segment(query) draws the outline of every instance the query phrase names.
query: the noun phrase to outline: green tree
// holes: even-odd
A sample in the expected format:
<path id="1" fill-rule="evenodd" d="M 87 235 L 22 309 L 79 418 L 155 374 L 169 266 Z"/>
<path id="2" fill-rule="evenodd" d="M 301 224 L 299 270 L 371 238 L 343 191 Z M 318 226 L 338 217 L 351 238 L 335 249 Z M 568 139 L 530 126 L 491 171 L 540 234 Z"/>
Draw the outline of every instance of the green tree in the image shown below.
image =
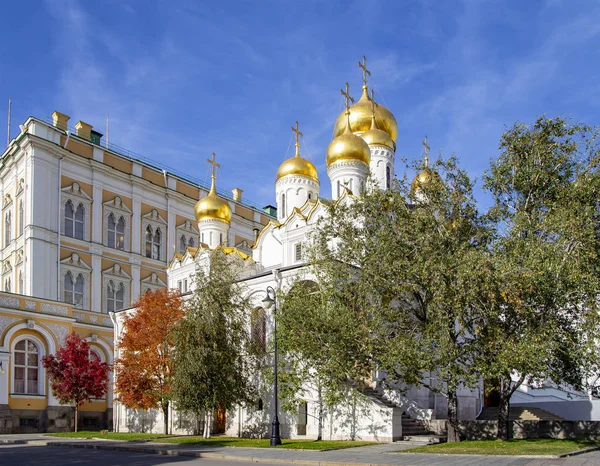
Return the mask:
<path id="1" fill-rule="evenodd" d="M 178 409 L 205 417 L 204 437 L 209 438 L 213 411 L 229 410 L 233 405 L 254 400 L 254 388 L 250 382 L 253 371 L 253 358 L 246 349 L 248 341 L 247 320 L 250 309 L 249 302 L 239 281 L 239 269 L 236 256 L 227 256 L 221 249 L 208 253 L 205 261 L 198 264 L 195 279 L 195 288 L 191 297 L 186 303 L 187 313 L 173 332 L 174 349 L 173 359 L 176 369 L 172 385 L 174 399 Z"/>
<path id="2" fill-rule="evenodd" d="M 478 329 L 481 347 L 477 363 L 487 382 L 494 381 L 500 397 L 498 438 L 508 438 L 509 401 L 515 390 L 524 382 L 540 382 L 550 378 L 556 383 L 567 383 L 579 389 L 586 374 L 586 363 L 596 355 L 594 335 L 597 330 L 598 253 L 600 181 L 598 169 L 600 157 L 595 131 L 586 126 L 568 123 L 561 118 L 551 119 L 541 117 L 531 126 L 517 124 L 503 134 L 500 144 L 500 154 L 484 177 L 485 186 L 492 194 L 495 202 L 488 215 L 495 228 L 495 239 L 490 249 L 489 272 L 484 299 L 488 301 Z"/>
<path id="3" fill-rule="evenodd" d="M 319 224 L 308 255 L 318 283 L 323 290 L 321 305 L 316 307 L 313 318 L 299 303 L 295 316 L 313 320 L 306 341 L 292 341 L 290 349 L 304 351 L 304 345 L 310 349 L 311 340 L 321 340 L 319 348 L 333 348 L 331 366 L 337 375 L 344 368 L 364 374 L 376 369 L 387 372 L 385 383 L 423 385 L 448 398 L 449 441 L 458 440 L 457 426 L 458 422 L 457 389 L 462 386 L 474 386 L 479 380 L 472 370 L 476 320 L 480 303 L 477 290 L 484 279 L 485 246 L 489 233 L 477 211 L 470 180 L 453 158 L 446 161 L 438 160 L 433 168 L 420 164 L 421 174 L 412 186 L 405 177 L 387 191 L 371 190 L 363 196 L 336 204 Z M 328 319 L 340 319 L 336 331 L 331 332 Z M 327 352 L 322 359 L 327 362 Z"/>

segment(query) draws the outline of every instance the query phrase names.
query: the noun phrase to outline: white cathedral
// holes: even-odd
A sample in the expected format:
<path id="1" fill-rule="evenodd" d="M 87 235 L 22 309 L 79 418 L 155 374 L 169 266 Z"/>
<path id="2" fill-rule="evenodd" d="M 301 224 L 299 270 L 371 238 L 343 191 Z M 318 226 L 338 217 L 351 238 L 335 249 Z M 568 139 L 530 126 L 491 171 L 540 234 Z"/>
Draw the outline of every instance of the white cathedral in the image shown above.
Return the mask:
<path id="1" fill-rule="evenodd" d="M 261 307 L 268 286 L 282 293 L 302 274 L 302 279 L 310 279 L 310 272 L 303 258 L 302 249 L 320 217 L 327 215 L 327 204 L 345 202 L 369 189 L 389 189 L 393 176 L 398 127 L 395 117 L 385 106 L 376 103 L 368 88 L 366 62 L 359 63 L 364 72 L 361 98 L 355 104 L 347 89 L 341 91 L 346 100 L 346 110 L 338 116 L 334 128 L 334 136 L 326 151 L 327 174 L 333 187 L 329 198 L 320 193 L 320 181 L 315 166 L 301 155 L 298 122 L 292 129 L 296 134 L 295 155 L 281 163 L 275 178 L 277 221 L 270 219 L 256 236 L 251 252 L 228 246 L 227 239 L 231 237 L 232 213 L 230 202 L 217 195 L 215 180 L 215 156 L 207 161 L 212 164 L 212 184 L 209 193 L 197 202 L 195 209 L 199 238 L 199 247 L 189 247 L 174 256 L 167 268 L 167 287 L 180 289 L 184 294 L 192 291 L 197 266 L 207 260 L 209 251 L 219 248 L 244 264 L 244 284 L 253 302 L 254 325 L 262 326 L 262 339 L 271 340 L 274 321 L 273 311 Z M 354 439 L 389 442 L 417 434 L 443 433 L 447 411 L 446 398 L 422 387 L 405 387 L 403 392 L 381 388 L 375 372 L 369 388 L 363 394 L 324 412 L 322 439 Z M 250 407 L 240 406 L 226 413 L 216 413 L 213 431 L 233 436 L 269 436 L 273 411 L 273 393 L 265 386 L 262 399 Z M 318 395 L 307 386 L 306 398 L 295 414 L 279 410 L 282 436 L 292 438 L 316 438 L 318 431 Z M 143 415 L 115 402 L 113 410 L 114 431 L 162 431 L 162 415 L 159 411 Z M 474 420 L 480 415 L 484 406 L 494 402 L 484 397 L 483 382 L 479 388 L 459 390 L 459 419 Z M 569 394 L 554 387 L 534 389 L 525 385 L 514 394 L 512 403 L 565 402 Z M 184 434 L 194 432 L 197 422 L 172 408 L 170 415 L 170 432 Z M 115 314 L 115 361 L 119 356 L 118 341 L 123 330 L 123 317 L 135 309 L 130 309 Z M 436 176 L 428 167 L 413 180 L 413 188 L 417 189 Z M 587 400 L 585 394 L 578 394 L 580 401 Z"/>

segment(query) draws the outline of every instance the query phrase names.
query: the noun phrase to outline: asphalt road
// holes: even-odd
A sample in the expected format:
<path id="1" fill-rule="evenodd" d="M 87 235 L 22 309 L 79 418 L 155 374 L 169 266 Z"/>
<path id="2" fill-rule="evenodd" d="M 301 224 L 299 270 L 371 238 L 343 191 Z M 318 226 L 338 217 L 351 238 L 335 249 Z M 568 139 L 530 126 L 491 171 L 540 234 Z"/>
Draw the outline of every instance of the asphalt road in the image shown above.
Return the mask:
<path id="1" fill-rule="evenodd" d="M 147 466 L 170 465 L 195 466 L 223 466 L 229 463 L 228 461 L 186 457 L 127 452 L 59 447 L 54 447 L 27 445 L 0 445 L 0 466 L 57 466 L 88 465 L 111 466 Z M 235 465 L 244 466 L 256 466 L 256 463 L 235 461 Z"/>

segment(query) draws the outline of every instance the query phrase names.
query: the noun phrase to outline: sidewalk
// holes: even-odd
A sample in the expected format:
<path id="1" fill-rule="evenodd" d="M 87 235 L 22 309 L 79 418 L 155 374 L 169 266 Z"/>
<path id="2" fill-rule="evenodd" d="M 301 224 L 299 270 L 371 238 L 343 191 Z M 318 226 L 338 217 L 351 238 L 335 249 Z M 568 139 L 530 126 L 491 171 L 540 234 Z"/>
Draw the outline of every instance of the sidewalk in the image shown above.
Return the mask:
<path id="1" fill-rule="evenodd" d="M 150 453 L 168 455 L 177 455 L 225 460 L 229 462 L 238 461 L 250 461 L 258 463 L 285 463 L 316 466 L 337 466 L 346 465 L 350 466 L 381 465 L 429 465 L 452 466 L 475 465 L 512 466 L 541 466 L 548 465 L 581 466 L 600 465 L 600 452 L 590 453 L 570 458 L 536 457 L 483 456 L 475 455 L 443 455 L 394 453 L 400 450 L 414 447 L 415 443 L 382 444 L 323 452 L 275 449 L 176 445 L 154 442 L 129 442 L 106 440 L 67 439 L 48 437 L 37 434 L 29 435 L 0 435 L 0 444 L 4 443 L 55 446 Z"/>

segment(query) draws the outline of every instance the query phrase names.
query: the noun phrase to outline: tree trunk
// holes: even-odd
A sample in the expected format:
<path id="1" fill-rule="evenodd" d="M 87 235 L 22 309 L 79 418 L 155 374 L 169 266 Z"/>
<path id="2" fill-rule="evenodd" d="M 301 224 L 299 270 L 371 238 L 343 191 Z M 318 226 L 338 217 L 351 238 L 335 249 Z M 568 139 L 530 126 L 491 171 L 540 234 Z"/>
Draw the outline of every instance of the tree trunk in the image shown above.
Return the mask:
<path id="1" fill-rule="evenodd" d="M 206 410 L 205 413 L 205 420 L 203 436 L 206 439 L 210 438 L 211 428 L 211 418 L 212 418 L 210 410 Z"/>
<path id="2" fill-rule="evenodd" d="M 168 436 L 168 424 L 169 416 L 168 412 L 169 404 L 167 401 L 162 407 L 163 412 L 164 428 L 164 434 Z"/>
<path id="3" fill-rule="evenodd" d="M 319 383 L 318 390 L 318 402 L 319 406 L 318 421 L 318 434 L 317 439 L 318 441 L 322 440 L 323 422 L 323 408 L 322 389 L 320 384 Z"/>
<path id="4" fill-rule="evenodd" d="M 498 412 L 498 434 L 497 438 L 503 440 L 509 440 L 509 408 L 510 398 L 506 397 L 505 393 L 501 393 L 501 394 Z"/>
<path id="5" fill-rule="evenodd" d="M 74 432 L 78 432 L 78 408 L 79 404 L 77 401 L 75 407 Z"/>
<path id="6" fill-rule="evenodd" d="M 457 396 L 456 389 L 450 389 L 449 387 L 447 401 L 448 399 L 448 407 L 447 438 L 447 442 L 460 442 L 459 430 L 458 421 L 458 400 Z"/>

